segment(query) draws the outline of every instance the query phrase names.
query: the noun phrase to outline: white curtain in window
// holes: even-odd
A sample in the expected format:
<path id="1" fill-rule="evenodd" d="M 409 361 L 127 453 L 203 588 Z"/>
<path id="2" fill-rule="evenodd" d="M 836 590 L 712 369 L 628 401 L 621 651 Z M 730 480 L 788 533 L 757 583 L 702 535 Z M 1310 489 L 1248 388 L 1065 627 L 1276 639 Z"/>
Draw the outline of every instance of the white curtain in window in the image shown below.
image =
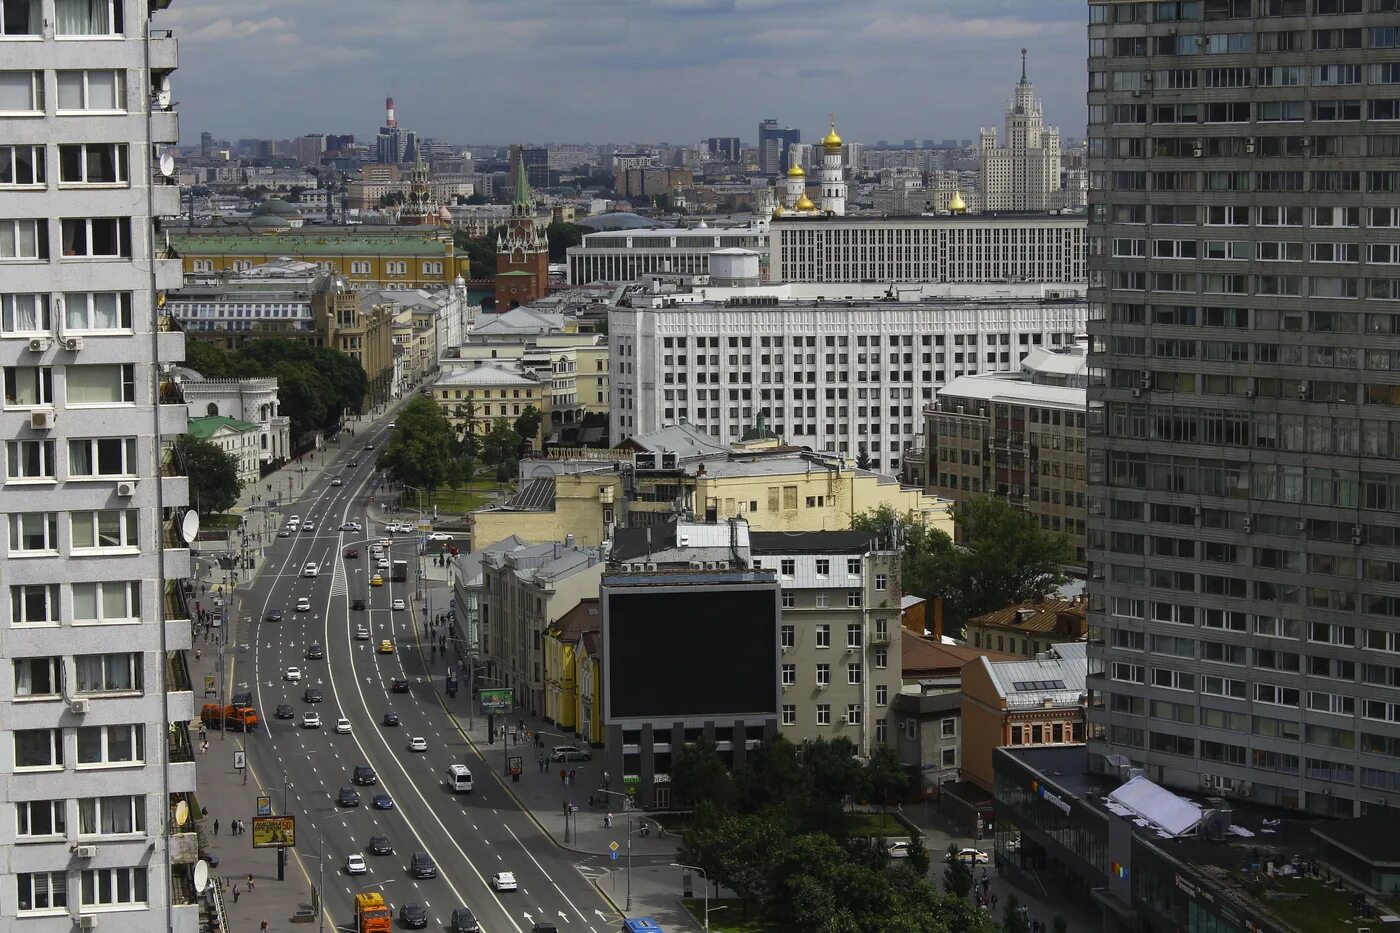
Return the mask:
<path id="1" fill-rule="evenodd" d="M 110 582 L 103 585 L 102 592 L 102 615 L 104 619 L 118 620 L 136 616 L 135 600 L 128 606 L 128 596 L 131 591 L 132 584 L 121 582 Z"/>
<path id="2" fill-rule="evenodd" d="M 27 696 L 32 695 L 33 689 L 32 668 L 28 659 L 18 659 L 13 662 L 15 681 L 15 696 Z"/>
<path id="3" fill-rule="evenodd" d="M 44 296 L 28 293 L 0 295 L 0 312 L 3 316 L 3 329 L 7 332 L 27 332 L 40 330 L 40 308 Z"/>
<path id="4" fill-rule="evenodd" d="M 18 220 L 0 220 L 0 258 L 35 258 L 37 254 L 37 221 L 30 219 L 20 219 Z"/>
<path id="5" fill-rule="evenodd" d="M 0 71 L 0 111 L 22 112 L 34 110 L 33 87 L 34 77 L 32 71 Z"/>
<path id="6" fill-rule="evenodd" d="M 120 402 L 122 398 L 122 373 L 120 364 L 109 365 L 69 366 L 65 371 L 67 400 L 71 404 L 108 404 Z"/>
<path id="7" fill-rule="evenodd" d="M 61 35 L 109 35 L 112 31 L 110 11 L 110 0 L 56 0 L 56 34 Z"/>
<path id="8" fill-rule="evenodd" d="M 107 329 L 117 329 L 121 327 L 120 303 L 120 296 L 116 293 L 93 293 L 92 298 L 92 316 L 91 327 L 98 330 Z"/>
<path id="9" fill-rule="evenodd" d="M 87 621 L 99 619 L 98 601 L 100 589 L 102 585 L 97 583 L 74 583 L 72 588 L 73 608 L 73 617 L 75 621 Z"/>
<path id="10" fill-rule="evenodd" d="M 80 656 L 75 658 L 76 691 L 80 693 L 99 691 L 103 689 L 103 666 L 101 656 Z"/>
<path id="11" fill-rule="evenodd" d="M 124 108 L 118 98 L 121 84 L 120 72 L 108 70 L 87 71 L 88 97 L 87 109 L 102 110 L 119 110 Z"/>

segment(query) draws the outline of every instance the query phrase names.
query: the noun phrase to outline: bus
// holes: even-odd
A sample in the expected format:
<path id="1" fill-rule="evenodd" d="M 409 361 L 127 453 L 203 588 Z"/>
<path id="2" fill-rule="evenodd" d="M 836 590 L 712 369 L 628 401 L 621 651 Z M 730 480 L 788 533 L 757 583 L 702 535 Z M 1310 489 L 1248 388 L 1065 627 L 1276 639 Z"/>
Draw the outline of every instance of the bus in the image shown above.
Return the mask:
<path id="1" fill-rule="evenodd" d="M 664 933 L 662 928 L 653 918 L 642 918 L 624 919 L 621 928 L 621 933 Z"/>

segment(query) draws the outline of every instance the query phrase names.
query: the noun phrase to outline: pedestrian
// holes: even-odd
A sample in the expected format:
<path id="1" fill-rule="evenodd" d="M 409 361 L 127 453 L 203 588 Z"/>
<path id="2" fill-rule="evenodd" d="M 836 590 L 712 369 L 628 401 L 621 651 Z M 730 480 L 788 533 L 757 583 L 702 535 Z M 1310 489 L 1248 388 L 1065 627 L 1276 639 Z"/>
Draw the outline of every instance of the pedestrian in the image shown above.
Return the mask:
<path id="1" fill-rule="evenodd" d="M 261 921 L 260 928 L 261 933 L 266 933 L 268 926 L 268 921 L 264 919 Z"/>
<path id="2" fill-rule="evenodd" d="M 595 804 L 594 796 L 591 793 L 588 798 L 588 806 L 592 809 Z"/>
<path id="3" fill-rule="evenodd" d="M 255 889 L 254 879 L 253 875 L 249 872 L 247 880 L 247 887 L 250 892 Z"/>
<path id="4" fill-rule="evenodd" d="M 233 886 L 232 892 L 235 905 L 236 904 L 240 895 L 240 889 L 236 882 Z"/>
<path id="5" fill-rule="evenodd" d="M 213 823 L 213 834 L 218 836 L 219 830 L 219 821 L 216 819 Z"/>
<path id="6" fill-rule="evenodd" d="M 559 770 L 559 776 L 562 784 L 567 784 L 567 769 L 561 767 Z"/>
<path id="7" fill-rule="evenodd" d="M 604 824 L 605 828 L 611 828 L 613 819 L 613 815 L 609 812 L 605 814 L 604 820 Z"/>
<path id="8" fill-rule="evenodd" d="M 576 769 L 570 769 L 568 777 L 568 784 L 574 784 L 576 777 Z"/>
<path id="9" fill-rule="evenodd" d="M 998 898 L 997 894 L 993 893 L 991 895 L 991 904 L 994 911 L 997 906 Z"/>

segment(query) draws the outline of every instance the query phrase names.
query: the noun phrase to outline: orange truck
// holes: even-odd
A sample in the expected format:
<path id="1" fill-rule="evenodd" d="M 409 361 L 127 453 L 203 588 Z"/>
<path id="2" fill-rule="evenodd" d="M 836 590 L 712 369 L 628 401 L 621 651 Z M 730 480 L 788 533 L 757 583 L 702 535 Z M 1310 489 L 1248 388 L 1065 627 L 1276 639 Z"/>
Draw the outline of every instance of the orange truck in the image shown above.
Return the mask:
<path id="1" fill-rule="evenodd" d="M 255 710 L 251 707 L 229 705 L 205 704 L 201 710 L 201 720 L 207 727 L 247 732 L 255 730 L 258 726 L 259 720 Z"/>
<path id="2" fill-rule="evenodd" d="M 357 927 L 358 933 L 393 933 L 392 913 L 381 892 L 361 892 L 355 895 L 358 923 Z"/>

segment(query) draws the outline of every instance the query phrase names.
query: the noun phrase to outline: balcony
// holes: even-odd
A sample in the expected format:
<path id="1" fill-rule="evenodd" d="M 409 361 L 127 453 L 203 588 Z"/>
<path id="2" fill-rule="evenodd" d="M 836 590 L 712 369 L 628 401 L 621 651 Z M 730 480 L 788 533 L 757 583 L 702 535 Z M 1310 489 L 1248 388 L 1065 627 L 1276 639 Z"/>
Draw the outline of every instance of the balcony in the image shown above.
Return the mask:
<path id="1" fill-rule="evenodd" d="M 200 858 L 199 847 L 197 802 L 192 792 L 174 792 L 169 795 L 170 805 L 170 860 L 173 866 L 191 864 Z M 183 801 L 186 808 L 186 822 L 182 825 L 175 825 L 176 810 Z"/>
<path id="2" fill-rule="evenodd" d="M 178 42 L 171 30 L 151 30 L 149 36 L 149 66 L 152 71 L 162 73 L 174 71 L 178 66 Z M 156 7 L 158 0 L 153 0 L 152 5 Z"/>
<path id="3" fill-rule="evenodd" d="M 168 761 L 173 764 L 194 763 L 194 755 L 193 744 L 189 736 L 188 722 L 172 722 L 169 726 L 167 735 L 168 739 Z"/>
<path id="4" fill-rule="evenodd" d="M 181 405 L 186 404 L 180 384 L 172 379 L 165 379 L 160 382 L 160 405 Z"/>
<path id="5" fill-rule="evenodd" d="M 164 597 L 164 610 L 167 621 L 175 621 L 180 620 L 189 621 L 192 617 L 188 600 L 181 584 L 177 581 L 172 580 L 167 582 Z"/>
<path id="6" fill-rule="evenodd" d="M 151 143 L 157 145 L 163 144 L 172 145 L 177 145 L 179 140 L 178 115 L 173 111 L 158 111 L 151 113 Z"/>
<path id="7" fill-rule="evenodd" d="M 870 645 L 890 645 L 892 636 L 889 630 L 882 631 L 876 630 L 870 636 Z"/>

